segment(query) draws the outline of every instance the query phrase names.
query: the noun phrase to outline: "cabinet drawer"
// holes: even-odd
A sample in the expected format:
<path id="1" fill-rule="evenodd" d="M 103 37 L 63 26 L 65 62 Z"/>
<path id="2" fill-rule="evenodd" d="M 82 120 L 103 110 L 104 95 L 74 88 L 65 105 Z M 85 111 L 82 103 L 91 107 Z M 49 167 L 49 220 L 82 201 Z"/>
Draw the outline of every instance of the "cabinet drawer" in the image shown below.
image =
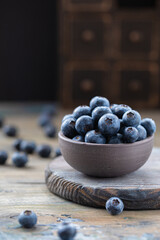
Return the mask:
<path id="1" fill-rule="evenodd" d="M 151 75 L 150 71 L 145 70 L 143 71 L 129 71 L 125 70 L 127 71 L 121 71 L 120 76 L 120 82 L 121 90 L 120 88 L 122 102 L 123 101 L 134 101 L 135 99 L 139 101 L 148 101 L 150 96 L 151 79 Z"/>
<path id="2" fill-rule="evenodd" d="M 112 4 L 113 0 L 81 0 L 63 0 L 63 6 L 66 11 L 78 11 L 78 12 L 82 11 L 86 12 L 87 11 L 91 12 L 104 11 L 110 11 L 112 8 Z"/>
<path id="3" fill-rule="evenodd" d="M 110 67 L 102 62 L 97 62 L 92 64 L 88 62 L 79 63 L 81 62 L 75 63 L 76 62 L 68 64 L 67 64 L 64 69 L 63 86 L 62 85 L 63 93 L 63 100 L 62 98 L 63 105 L 69 106 L 73 106 L 85 104 L 89 104 L 90 99 L 94 96 L 96 95 L 105 96 L 109 97 L 110 91 Z"/>
<path id="4" fill-rule="evenodd" d="M 73 99 L 74 99 L 79 102 L 86 102 L 94 96 L 98 94 L 98 95 L 102 95 L 104 86 L 103 85 L 104 81 L 104 77 L 105 73 L 103 71 L 97 70 L 74 70 L 72 74 L 73 78 L 72 79 L 73 89 L 72 93 Z"/>
<path id="5" fill-rule="evenodd" d="M 117 86 L 115 94 L 121 103 L 124 103 L 136 108 L 139 107 L 157 107 L 159 104 L 159 69 L 157 64 L 156 63 L 138 62 L 124 62 L 117 64 L 116 63 L 114 70 L 113 84 Z"/>
<path id="6" fill-rule="evenodd" d="M 74 58 L 75 59 L 98 59 L 96 58 L 102 59 L 110 55 L 110 49 L 108 49 L 109 42 L 111 41 L 111 34 L 109 34 L 109 30 L 111 25 L 111 19 L 108 15 L 108 17 L 103 17 L 103 15 L 94 15 L 90 14 L 89 16 L 84 15 L 74 16 L 76 15 L 71 16 L 67 19 L 66 17 L 66 19 L 68 23 L 66 27 L 67 27 L 68 31 L 65 36 L 67 38 L 66 41 L 66 51 L 67 55 Z"/>
<path id="7" fill-rule="evenodd" d="M 159 35 L 158 25 L 157 24 L 158 22 L 156 18 L 153 14 L 149 13 L 143 13 L 143 14 L 139 12 L 132 11 L 130 15 L 129 14 L 125 12 L 118 15 L 116 19 L 115 30 L 114 35 L 117 36 L 114 41 L 115 43 L 115 56 L 119 58 L 125 59 L 125 58 L 129 59 L 152 60 L 157 60 L 159 56 L 159 45 L 158 41 Z"/>
<path id="8" fill-rule="evenodd" d="M 153 25 L 153 23 L 149 21 L 138 22 L 130 21 L 122 21 L 121 28 L 122 35 L 121 38 L 121 49 L 122 53 L 135 53 L 133 54 L 140 53 L 149 54 L 151 50 L 151 44 L 153 31 L 152 33 Z"/>

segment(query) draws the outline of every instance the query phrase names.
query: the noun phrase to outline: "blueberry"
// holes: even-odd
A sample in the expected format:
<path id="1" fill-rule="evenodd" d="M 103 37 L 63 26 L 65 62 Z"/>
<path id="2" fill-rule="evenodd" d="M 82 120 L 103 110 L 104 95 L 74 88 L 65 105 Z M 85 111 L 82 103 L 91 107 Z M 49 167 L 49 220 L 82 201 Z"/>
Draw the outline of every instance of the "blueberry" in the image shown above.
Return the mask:
<path id="1" fill-rule="evenodd" d="M 108 144 L 119 144 L 123 143 L 123 135 L 118 133 L 115 135 L 110 137 L 109 142 L 108 140 Z"/>
<path id="2" fill-rule="evenodd" d="M 24 153 L 15 152 L 12 156 L 12 160 L 13 164 L 17 167 L 24 167 L 28 161 L 27 155 Z"/>
<path id="3" fill-rule="evenodd" d="M 35 226 L 37 222 L 37 217 L 36 215 L 33 211 L 27 210 L 25 211 L 24 211 L 19 215 L 18 220 L 21 225 L 25 228 L 31 228 Z"/>
<path id="4" fill-rule="evenodd" d="M 16 139 L 13 144 L 13 148 L 17 150 L 18 151 L 20 151 L 20 146 L 22 142 L 22 139 Z"/>
<path id="5" fill-rule="evenodd" d="M 150 118 L 145 118 L 141 121 L 141 125 L 145 128 L 147 132 L 147 136 L 150 136 L 154 134 L 156 130 L 156 125 L 154 121 L 155 120 L 153 120 Z"/>
<path id="6" fill-rule="evenodd" d="M 108 113 L 110 114 L 106 114 L 102 116 L 99 120 L 98 125 L 99 131 L 104 135 L 113 135 L 117 134 L 118 130 L 119 132 L 120 126 L 120 121 L 116 115 L 112 114 Z"/>
<path id="7" fill-rule="evenodd" d="M 17 134 L 17 128 L 15 126 L 7 125 L 5 127 L 4 125 L 3 131 L 5 135 L 11 137 L 15 137 Z"/>
<path id="8" fill-rule="evenodd" d="M 36 147 L 36 144 L 35 143 L 31 141 L 27 141 L 23 140 L 20 145 L 20 150 L 25 152 L 29 154 L 31 154 L 35 151 Z"/>
<path id="9" fill-rule="evenodd" d="M 117 104 L 112 104 L 111 103 L 110 108 L 113 114 L 115 114 L 115 108 L 119 105 Z"/>
<path id="10" fill-rule="evenodd" d="M 62 120 L 62 124 L 66 119 L 70 118 L 74 118 L 73 115 L 74 114 L 68 114 L 64 116 Z"/>
<path id="11" fill-rule="evenodd" d="M 88 132 L 87 133 L 85 136 L 85 142 L 90 143 L 104 144 L 106 143 L 106 139 L 100 132 L 95 130 L 92 130 Z"/>
<path id="12" fill-rule="evenodd" d="M 55 151 L 55 155 L 57 156 L 61 156 L 62 154 L 60 148 L 56 148 Z"/>
<path id="13" fill-rule="evenodd" d="M 75 226 L 65 222 L 64 223 L 63 222 L 58 230 L 58 236 L 59 236 L 61 240 L 73 240 L 76 235 L 77 231 Z"/>
<path id="14" fill-rule="evenodd" d="M 47 115 L 41 115 L 38 120 L 38 124 L 40 127 L 44 127 L 50 124 L 51 124 L 51 117 Z"/>
<path id="15" fill-rule="evenodd" d="M 122 118 L 123 122 L 125 126 L 129 126 L 138 127 L 136 126 L 140 125 L 141 120 L 141 116 L 140 115 L 137 111 L 133 110 L 128 110 L 130 111 L 125 112 Z"/>
<path id="16" fill-rule="evenodd" d="M 56 135 L 56 127 L 52 125 L 49 125 L 45 127 L 44 131 L 46 136 L 50 138 L 54 138 Z"/>
<path id="17" fill-rule="evenodd" d="M 80 117 L 84 115 L 88 115 L 91 116 L 91 108 L 89 106 L 83 105 L 85 106 L 78 106 L 78 107 L 74 109 L 73 113 L 73 117 L 76 119 L 78 119 Z"/>
<path id="18" fill-rule="evenodd" d="M 131 110 L 132 110 L 129 106 L 124 104 L 119 104 L 121 105 L 117 105 L 114 109 L 114 114 L 118 116 L 120 118 L 122 118 L 123 114 L 128 111 Z"/>
<path id="19" fill-rule="evenodd" d="M 100 106 L 104 106 L 109 107 L 110 105 L 109 100 L 107 98 L 98 96 L 95 96 L 95 97 L 91 99 L 90 103 L 90 107 L 92 110 L 97 107 Z"/>
<path id="20" fill-rule="evenodd" d="M 77 119 L 75 127 L 77 132 L 81 135 L 84 135 L 89 131 L 94 129 L 93 121 L 91 117 L 89 116 L 84 115 Z"/>
<path id="21" fill-rule="evenodd" d="M 109 214 L 114 215 L 118 215 L 122 213 L 124 208 L 124 204 L 123 204 L 122 200 L 117 197 L 112 197 L 106 202 L 106 206 L 105 206 L 107 211 L 108 211 Z"/>
<path id="22" fill-rule="evenodd" d="M 137 125 L 137 131 L 138 129 L 139 136 L 137 140 L 138 141 L 140 141 L 146 139 L 147 135 L 147 131 L 146 130 L 143 126 L 139 125 L 138 127 Z"/>
<path id="23" fill-rule="evenodd" d="M 8 155 L 6 151 L 2 151 L 1 149 L 0 154 L 0 165 L 6 164 L 5 163 L 8 157 Z"/>
<path id="24" fill-rule="evenodd" d="M 136 142 L 139 136 L 138 130 L 134 127 L 130 126 L 132 127 L 126 127 L 123 134 L 124 139 L 126 143 L 132 143 Z"/>
<path id="25" fill-rule="evenodd" d="M 52 150 L 50 146 L 48 145 L 39 145 L 37 148 L 37 152 L 40 157 L 44 158 L 48 158 L 50 155 Z"/>
<path id="26" fill-rule="evenodd" d="M 64 135 L 69 138 L 73 138 L 76 134 L 75 123 L 75 119 L 73 118 L 69 118 L 64 121 L 63 122 L 61 126 L 61 130 Z"/>
<path id="27" fill-rule="evenodd" d="M 84 137 L 80 135 L 76 135 L 78 136 L 75 136 L 72 140 L 80 142 L 84 142 Z"/>
<path id="28" fill-rule="evenodd" d="M 95 124 L 96 125 L 101 117 L 105 114 L 110 113 L 112 113 L 111 109 L 109 107 L 101 106 L 100 107 L 96 107 L 92 112 L 92 118 Z"/>

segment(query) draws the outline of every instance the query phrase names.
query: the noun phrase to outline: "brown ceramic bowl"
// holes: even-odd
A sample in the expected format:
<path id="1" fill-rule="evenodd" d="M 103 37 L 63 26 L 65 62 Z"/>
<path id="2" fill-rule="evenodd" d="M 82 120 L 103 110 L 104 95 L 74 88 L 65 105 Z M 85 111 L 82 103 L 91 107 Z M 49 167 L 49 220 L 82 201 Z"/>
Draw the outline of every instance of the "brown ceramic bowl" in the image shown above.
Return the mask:
<path id="1" fill-rule="evenodd" d="M 130 173 L 138 169 L 145 164 L 149 157 L 151 153 L 153 146 L 153 141 L 154 137 L 152 136 L 144 140 L 133 143 L 123 144 L 96 144 L 80 142 L 74 141 L 66 137 L 59 131 L 59 143 L 62 154 L 67 163 L 75 169 L 85 174 L 96 177 L 116 177 Z"/>

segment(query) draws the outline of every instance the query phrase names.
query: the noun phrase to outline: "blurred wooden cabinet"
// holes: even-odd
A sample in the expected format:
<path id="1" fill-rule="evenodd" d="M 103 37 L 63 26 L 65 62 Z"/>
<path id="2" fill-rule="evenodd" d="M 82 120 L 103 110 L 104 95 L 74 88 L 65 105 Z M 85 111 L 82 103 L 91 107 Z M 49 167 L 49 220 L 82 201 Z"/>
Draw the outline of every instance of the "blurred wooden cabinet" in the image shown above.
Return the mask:
<path id="1" fill-rule="evenodd" d="M 125 103 L 134 107 L 159 107 L 159 75 L 160 51 L 159 47 L 160 43 L 160 4 L 158 0 L 71 0 L 59 0 L 59 39 L 60 89 L 61 101 L 63 105 L 69 107 L 88 103 L 90 98 L 96 95 L 100 95 L 108 97 L 112 103 Z"/>

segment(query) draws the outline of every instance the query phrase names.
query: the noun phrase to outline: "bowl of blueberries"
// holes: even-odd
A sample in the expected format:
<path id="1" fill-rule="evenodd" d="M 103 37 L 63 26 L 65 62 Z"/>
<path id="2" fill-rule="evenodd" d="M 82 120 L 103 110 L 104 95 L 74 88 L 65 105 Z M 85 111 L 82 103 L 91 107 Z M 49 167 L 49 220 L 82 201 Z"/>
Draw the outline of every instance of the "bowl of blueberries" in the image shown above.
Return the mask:
<path id="1" fill-rule="evenodd" d="M 133 172 L 143 166 L 150 156 L 153 146 L 154 134 L 156 130 L 156 123 L 150 118 L 141 119 L 139 112 L 124 104 L 110 104 L 109 100 L 105 97 L 95 96 L 90 101 L 89 106 L 85 105 L 79 106 L 74 109 L 73 113 L 67 115 L 62 119 L 61 130 L 59 133 L 59 143 L 62 154 L 67 163 L 75 169 L 87 175 L 97 177 L 118 177 Z"/>

